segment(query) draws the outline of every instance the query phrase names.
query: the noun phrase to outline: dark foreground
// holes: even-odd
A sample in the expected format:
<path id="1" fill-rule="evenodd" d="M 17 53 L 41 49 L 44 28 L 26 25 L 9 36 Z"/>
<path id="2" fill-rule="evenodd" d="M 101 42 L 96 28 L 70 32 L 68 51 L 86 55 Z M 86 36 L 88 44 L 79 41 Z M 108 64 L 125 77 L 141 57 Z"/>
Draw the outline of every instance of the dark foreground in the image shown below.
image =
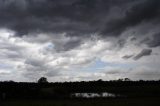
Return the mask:
<path id="1" fill-rule="evenodd" d="M 160 80 L 158 81 L 107 81 L 97 80 L 99 81 L 79 82 L 74 82 L 52 83 L 45 82 L 41 83 L 35 83 L 15 82 L 0 82 L 0 106 L 160 106 Z"/>
<path id="2" fill-rule="evenodd" d="M 1 101 L 0 106 L 160 106 L 160 98 L 115 98 L 117 99 L 112 98 L 108 99 L 107 98 L 105 99 L 80 99 L 68 100 L 70 99 L 66 100 L 15 100 Z"/>

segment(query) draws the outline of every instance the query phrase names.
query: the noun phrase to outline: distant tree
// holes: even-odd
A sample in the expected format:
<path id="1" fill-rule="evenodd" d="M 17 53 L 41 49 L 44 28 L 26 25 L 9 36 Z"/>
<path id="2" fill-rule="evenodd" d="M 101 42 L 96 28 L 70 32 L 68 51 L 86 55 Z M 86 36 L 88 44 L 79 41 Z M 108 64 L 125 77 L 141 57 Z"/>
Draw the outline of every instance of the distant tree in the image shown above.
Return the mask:
<path id="1" fill-rule="evenodd" d="M 128 78 L 124 78 L 124 81 L 132 81 Z"/>
<path id="2" fill-rule="evenodd" d="M 47 78 L 43 77 L 41 77 L 38 81 L 38 83 L 48 83 Z"/>
<path id="3" fill-rule="evenodd" d="M 3 81 L 5 82 L 12 83 L 16 83 L 12 80 L 8 80 L 10 81 Z"/>
<path id="4" fill-rule="evenodd" d="M 96 80 L 100 82 L 104 80 L 101 79 Z"/>
<path id="5" fill-rule="evenodd" d="M 123 79 L 121 78 L 116 81 L 123 81 Z"/>

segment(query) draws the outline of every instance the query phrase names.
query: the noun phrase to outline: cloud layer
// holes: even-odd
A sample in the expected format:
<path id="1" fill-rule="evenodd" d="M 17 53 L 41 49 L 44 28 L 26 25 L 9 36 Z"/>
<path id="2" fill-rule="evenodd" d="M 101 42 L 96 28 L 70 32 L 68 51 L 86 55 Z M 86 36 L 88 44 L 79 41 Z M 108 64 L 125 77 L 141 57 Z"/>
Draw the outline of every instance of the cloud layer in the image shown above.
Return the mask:
<path id="1" fill-rule="evenodd" d="M 42 76 L 48 77 L 50 81 L 66 81 L 85 80 L 106 79 L 104 80 L 116 79 L 124 77 L 128 77 L 134 79 L 158 79 L 158 75 L 160 74 L 159 67 L 160 60 L 159 62 L 160 30 L 159 32 L 160 24 L 160 2 L 157 0 L 113 0 L 68 0 L 70 1 L 62 0 L 7 0 L 0 0 L 0 67 L 0 80 L 6 80 L 11 79 L 19 81 L 33 81 Z"/>

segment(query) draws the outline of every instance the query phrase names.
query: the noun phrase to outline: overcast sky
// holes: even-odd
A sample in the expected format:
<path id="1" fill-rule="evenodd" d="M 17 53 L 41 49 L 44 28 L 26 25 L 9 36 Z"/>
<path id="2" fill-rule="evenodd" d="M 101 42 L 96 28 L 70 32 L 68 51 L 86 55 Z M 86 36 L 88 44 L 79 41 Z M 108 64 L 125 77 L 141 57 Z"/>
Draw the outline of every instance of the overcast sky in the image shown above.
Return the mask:
<path id="1" fill-rule="evenodd" d="M 35 81 L 43 76 L 48 78 L 49 81 L 69 81 L 96 80 L 100 79 L 107 80 L 115 80 L 121 78 L 129 78 L 133 80 L 137 80 L 141 79 L 146 80 L 160 80 L 160 0 L 0 0 L 0 81 L 8 80 L 21 81 Z"/>

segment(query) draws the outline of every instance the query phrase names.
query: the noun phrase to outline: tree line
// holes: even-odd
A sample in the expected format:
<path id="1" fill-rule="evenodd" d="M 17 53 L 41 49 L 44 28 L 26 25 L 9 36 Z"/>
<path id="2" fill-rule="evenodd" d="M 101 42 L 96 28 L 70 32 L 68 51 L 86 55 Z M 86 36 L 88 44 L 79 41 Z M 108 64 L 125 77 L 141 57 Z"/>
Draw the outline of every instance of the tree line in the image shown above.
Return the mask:
<path id="1" fill-rule="evenodd" d="M 131 81 L 131 80 L 127 78 L 123 79 L 108 81 L 104 81 L 100 79 L 96 81 L 91 81 L 63 82 L 49 82 L 48 83 L 47 78 L 43 77 L 39 79 L 38 82 L 22 82 L 6 81 L 0 82 L 0 98 L 1 100 L 6 99 L 63 99 L 72 97 L 70 95 L 74 93 L 100 93 L 105 92 L 123 95 L 127 95 L 124 97 L 160 97 L 160 80 L 158 81 L 146 81 L 142 80 L 136 81 Z"/>

